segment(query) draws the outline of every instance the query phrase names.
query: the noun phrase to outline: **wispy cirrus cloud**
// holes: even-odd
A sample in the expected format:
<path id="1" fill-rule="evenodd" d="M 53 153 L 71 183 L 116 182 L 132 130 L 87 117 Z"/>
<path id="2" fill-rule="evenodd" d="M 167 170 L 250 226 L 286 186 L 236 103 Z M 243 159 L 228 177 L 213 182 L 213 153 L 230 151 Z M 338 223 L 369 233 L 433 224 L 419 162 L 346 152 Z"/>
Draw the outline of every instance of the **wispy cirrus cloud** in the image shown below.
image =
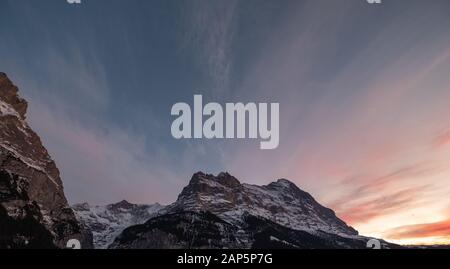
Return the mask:
<path id="1" fill-rule="evenodd" d="M 423 204 L 423 194 L 432 186 L 426 185 L 411 188 L 407 188 L 399 191 L 390 192 L 389 194 L 381 194 L 374 198 L 355 200 L 347 200 L 346 204 L 351 206 L 347 206 L 343 209 L 338 210 L 337 214 L 346 221 L 355 225 L 362 223 L 366 223 L 377 217 L 384 216 Z"/>
<path id="2" fill-rule="evenodd" d="M 423 183 L 421 179 L 434 175 L 442 171 L 441 167 L 427 163 L 419 163 L 419 164 L 403 167 L 377 177 L 354 177 L 344 180 L 337 184 L 342 191 L 338 199 L 326 203 L 336 211 L 339 216 L 353 225 L 357 225 L 361 223 L 367 223 L 376 218 L 394 214 L 403 210 L 421 206 L 427 202 L 426 198 L 434 188 L 433 183 Z"/>
<path id="3" fill-rule="evenodd" d="M 182 47 L 187 46 L 196 51 L 195 58 L 200 69 L 211 82 L 210 89 L 218 95 L 223 96 L 228 89 L 231 77 L 231 73 L 233 62 L 233 54 L 232 47 L 233 41 L 237 28 L 237 11 L 238 1 L 234 0 L 220 1 L 193 0 L 183 4 L 185 24 L 182 36 L 184 44 Z"/>
<path id="4" fill-rule="evenodd" d="M 413 165 L 400 168 L 378 177 L 354 177 L 348 178 L 338 183 L 341 186 L 352 186 L 348 193 L 342 192 L 340 198 L 329 203 L 330 206 L 344 215 L 347 215 L 346 211 L 353 212 L 352 208 L 342 211 L 342 208 L 351 204 L 357 203 L 375 194 L 385 194 L 399 186 L 405 186 L 407 182 L 413 182 L 413 179 L 422 178 L 428 175 L 432 175 L 440 171 L 439 167 L 429 165 L 429 164 L 424 163 Z M 396 194 L 416 194 L 419 192 L 415 192 L 416 188 L 413 188 L 406 191 L 402 191 Z M 372 200 L 375 204 L 378 201 L 387 200 L 383 198 L 377 198 Z M 364 207 L 367 206 L 368 202 L 363 201 L 360 205 Z M 427 189 L 427 186 L 418 187 L 423 191 Z M 395 196 L 395 193 L 390 195 Z"/>

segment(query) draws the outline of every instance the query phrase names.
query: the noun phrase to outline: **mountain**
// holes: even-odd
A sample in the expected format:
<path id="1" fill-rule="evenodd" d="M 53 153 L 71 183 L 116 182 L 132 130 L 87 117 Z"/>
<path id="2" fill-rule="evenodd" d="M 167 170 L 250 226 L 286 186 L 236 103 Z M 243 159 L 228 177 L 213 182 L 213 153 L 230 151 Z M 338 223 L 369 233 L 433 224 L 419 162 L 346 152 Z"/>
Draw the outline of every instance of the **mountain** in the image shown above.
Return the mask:
<path id="1" fill-rule="evenodd" d="M 240 227 L 227 222 L 210 212 L 202 212 L 184 211 L 176 213 L 169 213 L 152 218 L 143 224 L 129 227 L 122 232 L 109 247 L 113 249 L 237 249 L 333 249 L 356 248 L 365 249 L 370 238 L 360 237 L 346 237 L 319 231 L 314 233 L 291 229 L 266 219 L 247 214 L 243 216 Z M 380 241 L 385 248 L 393 248 L 397 246 Z"/>
<path id="2" fill-rule="evenodd" d="M 242 216 L 246 214 L 261 217 L 295 230 L 314 231 L 320 231 L 351 236 L 358 235 L 357 231 L 338 218 L 333 211 L 320 205 L 310 194 L 301 190 L 293 183 L 284 178 L 265 186 L 242 184 L 234 177 L 227 173 L 221 173 L 217 177 L 200 172 L 194 174 L 188 186 L 183 189 L 176 202 L 166 208 L 166 212 L 193 211 L 209 211 L 230 223 L 237 225 L 241 224 Z"/>
<path id="3" fill-rule="evenodd" d="M 42 144 L 40 138 L 29 126 L 26 121 L 27 102 L 18 96 L 18 90 L 4 73 L 0 73 L 0 248 L 65 248 L 69 239 L 78 239 L 81 243 L 83 248 L 92 248 L 92 237 L 88 229 L 81 224 L 76 218 L 66 199 L 58 168 Z"/>
<path id="4" fill-rule="evenodd" d="M 222 173 L 217 176 L 210 175 L 200 172 L 193 175 L 188 185 L 183 189 L 176 202 L 159 211 L 158 216 L 150 219 L 145 223 L 127 228 L 116 238 L 109 248 L 263 248 L 366 248 L 367 243 L 371 238 L 359 236 L 357 231 L 338 218 L 332 210 L 322 206 L 309 194 L 303 191 L 290 181 L 282 179 L 265 186 L 242 184 L 234 177 L 227 173 Z M 383 247 L 388 248 L 399 247 L 380 240 Z"/>
<path id="5" fill-rule="evenodd" d="M 118 203 L 104 206 L 92 206 L 86 203 L 81 204 L 77 204 L 72 207 L 78 219 L 88 227 L 93 233 L 94 247 L 101 249 L 107 248 L 120 233 L 126 228 L 130 226 L 144 223 L 149 219 L 157 215 L 158 211 L 163 210 L 163 206 L 158 204 L 146 205 L 142 205 L 132 204 L 125 200 Z"/>

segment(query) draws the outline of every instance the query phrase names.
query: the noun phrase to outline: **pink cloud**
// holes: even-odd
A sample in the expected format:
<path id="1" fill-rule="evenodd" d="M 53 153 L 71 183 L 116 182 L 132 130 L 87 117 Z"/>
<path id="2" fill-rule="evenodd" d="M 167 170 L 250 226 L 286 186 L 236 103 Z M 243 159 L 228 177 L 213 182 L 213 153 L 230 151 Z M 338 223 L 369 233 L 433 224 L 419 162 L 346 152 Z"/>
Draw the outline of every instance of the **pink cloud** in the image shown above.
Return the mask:
<path id="1" fill-rule="evenodd" d="M 397 240 L 399 239 L 403 239 L 435 237 L 445 238 L 450 239 L 450 219 L 442 221 L 433 223 L 429 223 L 410 225 L 398 227 L 390 230 L 386 232 L 386 236 L 391 239 Z"/>
<path id="2" fill-rule="evenodd" d="M 329 203 L 330 206 L 336 210 L 339 211 L 347 205 L 353 203 L 361 203 L 360 200 L 364 200 L 367 196 L 376 195 L 381 196 L 390 194 L 391 192 L 396 190 L 395 186 L 399 184 L 406 185 L 406 180 L 410 180 L 414 178 L 421 177 L 425 175 L 430 175 L 440 171 L 438 168 L 423 164 L 414 165 L 405 167 L 393 171 L 385 175 L 377 177 L 351 177 L 339 183 L 343 185 L 351 186 L 351 190 L 346 193 L 342 193 L 338 199 Z M 347 209 L 340 214 L 347 215 L 346 211 L 350 211 L 353 209 Z M 366 201 L 359 205 L 367 206 Z"/>
<path id="3" fill-rule="evenodd" d="M 373 199 L 355 202 L 354 205 L 338 212 L 338 215 L 347 222 L 353 225 L 362 223 L 366 223 L 377 217 L 384 216 L 392 213 L 399 212 L 407 208 L 410 208 L 419 205 L 421 202 L 421 197 L 424 191 L 425 191 L 431 186 L 418 186 L 420 187 L 410 188 L 390 193 Z"/>

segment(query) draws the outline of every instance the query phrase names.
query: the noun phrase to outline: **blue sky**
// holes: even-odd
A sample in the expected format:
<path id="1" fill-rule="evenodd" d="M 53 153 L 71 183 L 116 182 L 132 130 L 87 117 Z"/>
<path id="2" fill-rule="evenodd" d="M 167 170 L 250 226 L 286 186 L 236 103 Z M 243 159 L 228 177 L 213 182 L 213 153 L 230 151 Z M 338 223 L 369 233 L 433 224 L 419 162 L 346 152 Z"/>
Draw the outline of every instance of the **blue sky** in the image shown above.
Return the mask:
<path id="1" fill-rule="evenodd" d="M 450 62 L 450 3 L 445 0 L 384 0 L 381 5 L 370 5 L 362 0 L 332 1 L 322 0 L 298 1 L 236 0 L 216 1 L 83 0 L 81 5 L 69 5 L 63 0 L 0 0 L 0 70 L 7 73 L 30 104 L 27 120 L 39 134 L 60 168 L 67 196 L 72 203 L 87 201 L 94 204 L 103 204 L 125 199 L 135 202 L 172 202 L 193 173 L 200 170 L 212 173 L 228 171 L 247 183 L 265 184 L 282 177 L 290 179 L 335 210 L 346 220 L 367 234 L 380 235 L 400 226 L 434 223 L 449 219 L 450 133 Z M 170 133 L 172 105 L 177 102 L 192 103 L 194 94 L 203 94 L 206 102 L 280 102 L 280 146 L 276 150 L 260 151 L 259 141 L 239 140 L 174 140 Z M 380 230 L 380 222 L 387 228 Z"/>

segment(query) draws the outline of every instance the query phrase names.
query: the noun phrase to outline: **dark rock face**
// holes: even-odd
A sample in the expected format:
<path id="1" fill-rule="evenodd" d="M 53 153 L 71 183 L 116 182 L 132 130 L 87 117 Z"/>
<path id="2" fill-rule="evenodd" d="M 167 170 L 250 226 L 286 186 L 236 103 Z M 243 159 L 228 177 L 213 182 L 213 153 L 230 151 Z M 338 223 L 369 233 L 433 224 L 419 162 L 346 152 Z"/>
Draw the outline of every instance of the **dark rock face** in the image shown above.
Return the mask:
<path id="1" fill-rule="evenodd" d="M 64 248 L 68 239 L 76 239 L 80 240 L 84 248 L 92 247 L 92 237 L 90 233 L 82 224 L 77 221 L 73 212 L 68 205 L 64 192 L 58 169 L 41 142 L 37 134 L 30 128 L 25 120 L 25 116 L 28 103 L 17 95 L 18 90 L 4 74 L 0 72 L 0 248 L 35 248 L 39 247 L 52 248 Z"/>

